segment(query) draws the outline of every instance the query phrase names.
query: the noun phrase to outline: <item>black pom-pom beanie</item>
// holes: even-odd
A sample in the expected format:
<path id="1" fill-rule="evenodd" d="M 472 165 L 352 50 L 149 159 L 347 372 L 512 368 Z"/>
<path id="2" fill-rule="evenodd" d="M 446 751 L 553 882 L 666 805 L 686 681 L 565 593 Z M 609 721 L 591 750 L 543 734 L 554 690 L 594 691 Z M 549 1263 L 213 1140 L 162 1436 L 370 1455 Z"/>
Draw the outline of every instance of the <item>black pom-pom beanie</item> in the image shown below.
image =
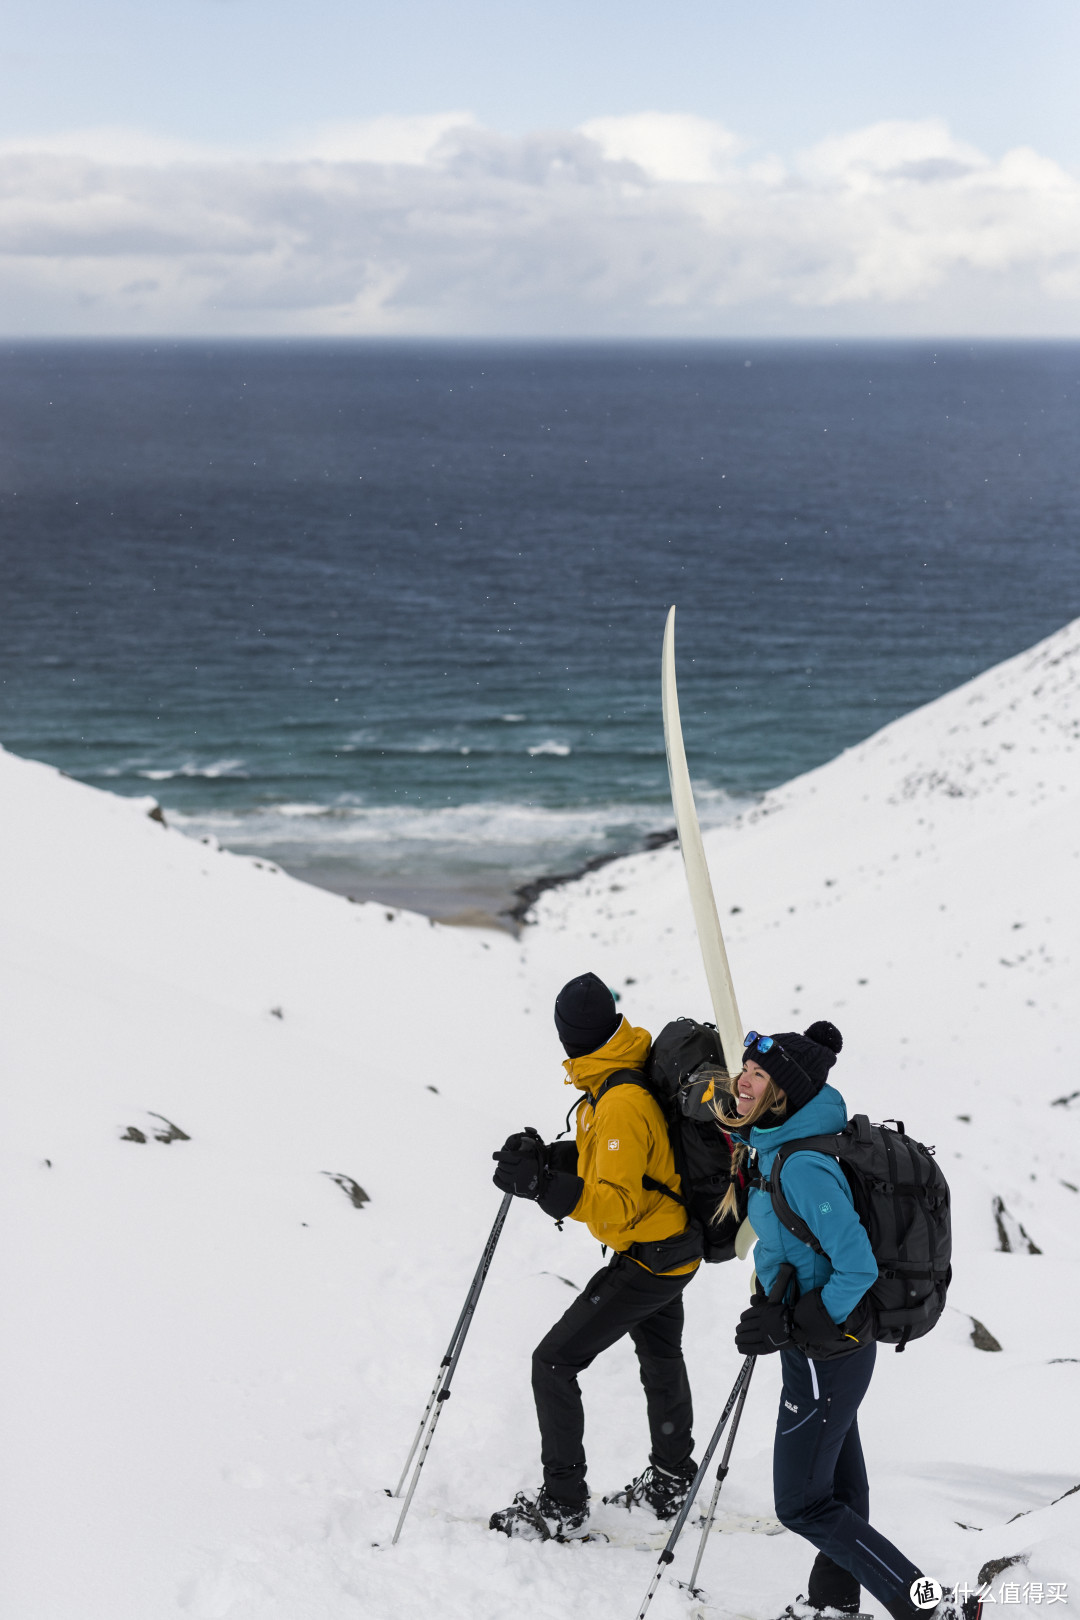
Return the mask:
<path id="1" fill-rule="evenodd" d="M 773 1045 L 764 1053 L 756 1043 L 745 1051 L 745 1057 L 762 1067 L 785 1093 L 788 1101 L 787 1118 L 801 1109 L 821 1091 L 843 1045 L 843 1039 L 838 1029 L 830 1021 L 822 1020 L 810 1025 L 802 1035 L 797 1032 L 783 1032 L 772 1035 Z"/>
<path id="2" fill-rule="evenodd" d="M 604 1046 L 620 1026 L 622 1019 L 610 990 L 594 973 L 587 973 L 570 980 L 559 993 L 555 1005 L 554 1017 L 559 1036 L 568 1056 L 572 1058 L 585 1056 Z"/>

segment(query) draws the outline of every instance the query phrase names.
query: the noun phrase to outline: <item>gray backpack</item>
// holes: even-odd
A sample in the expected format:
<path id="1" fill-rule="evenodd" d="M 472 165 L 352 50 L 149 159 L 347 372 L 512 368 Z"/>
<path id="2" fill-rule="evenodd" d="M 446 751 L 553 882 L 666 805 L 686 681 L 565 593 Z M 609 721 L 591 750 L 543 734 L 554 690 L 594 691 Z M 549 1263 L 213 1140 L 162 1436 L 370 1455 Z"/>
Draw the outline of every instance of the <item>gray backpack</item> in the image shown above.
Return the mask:
<path id="1" fill-rule="evenodd" d="M 781 1190 L 782 1165 L 796 1152 L 815 1151 L 838 1160 L 850 1187 L 857 1215 L 868 1234 L 880 1274 L 867 1295 L 872 1310 L 875 1338 L 903 1350 L 908 1340 L 929 1333 L 942 1314 L 951 1277 L 951 1220 L 949 1187 L 932 1150 L 906 1135 L 902 1121 L 873 1126 L 866 1115 L 855 1115 L 842 1132 L 789 1141 L 778 1149 L 769 1180 L 759 1184 L 770 1193 L 776 1216 L 789 1231 L 819 1254 L 824 1253 L 813 1232 L 789 1206 Z"/>

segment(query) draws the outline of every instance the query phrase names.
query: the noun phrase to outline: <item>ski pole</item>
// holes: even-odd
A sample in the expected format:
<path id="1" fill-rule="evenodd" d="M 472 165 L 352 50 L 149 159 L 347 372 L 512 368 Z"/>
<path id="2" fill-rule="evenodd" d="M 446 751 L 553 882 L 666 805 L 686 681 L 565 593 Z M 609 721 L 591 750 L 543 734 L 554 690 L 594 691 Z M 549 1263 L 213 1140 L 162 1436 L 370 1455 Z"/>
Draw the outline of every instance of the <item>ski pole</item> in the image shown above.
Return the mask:
<path id="1" fill-rule="evenodd" d="M 419 1447 L 420 1452 L 391 1542 L 396 1544 L 411 1503 L 443 1406 L 452 1393 L 450 1387 L 469 1327 L 513 1198 L 510 1192 L 504 1196 L 443 1360 L 400 1479 L 393 1495 L 398 1496 L 412 1460 Z"/>
<path id="2" fill-rule="evenodd" d="M 643 1620 L 661 1580 L 665 1567 L 673 1561 L 675 1547 L 695 1500 L 706 1472 L 729 1416 L 751 1373 L 755 1358 L 747 1355 L 720 1419 L 702 1459 L 678 1518 L 659 1557 L 657 1567 L 635 1620 Z"/>
<path id="3" fill-rule="evenodd" d="M 729 1471 L 729 1461 L 745 1404 L 756 1360 L 755 1356 L 742 1388 L 734 1414 L 731 1427 L 717 1474 L 716 1483 L 691 1574 L 686 1586 L 691 1596 L 700 1600 L 704 1595 L 697 1587 L 697 1577 L 715 1517 L 720 1493 Z"/>
<path id="4" fill-rule="evenodd" d="M 444 1381 L 447 1369 L 450 1365 L 457 1342 L 474 1296 L 483 1280 L 507 1213 L 507 1199 L 512 1195 L 507 1195 L 502 1204 L 453 1331 L 447 1350 L 440 1364 L 436 1379 L 398 1482 L 393 1492 L 386 1493 L 398 1498 Z"/>
<path id="5" fill-rule="evenodd" d="M 643 1620 L 661 1581 L 665 1567 L 673 1561 L 675 1548 L 731 1413 L 736 1404 L 744 1397 L 757 1357 L 749 1354 L 744 1361 L 723 1411 L 700 1463 L 682 1508 L 658 1560 L 657 1567 L 635 1620 Z M 769 1296 L 770 1301 L 781 1299 L 795 1268 L 788 1265 L 782 1266 Z"/>

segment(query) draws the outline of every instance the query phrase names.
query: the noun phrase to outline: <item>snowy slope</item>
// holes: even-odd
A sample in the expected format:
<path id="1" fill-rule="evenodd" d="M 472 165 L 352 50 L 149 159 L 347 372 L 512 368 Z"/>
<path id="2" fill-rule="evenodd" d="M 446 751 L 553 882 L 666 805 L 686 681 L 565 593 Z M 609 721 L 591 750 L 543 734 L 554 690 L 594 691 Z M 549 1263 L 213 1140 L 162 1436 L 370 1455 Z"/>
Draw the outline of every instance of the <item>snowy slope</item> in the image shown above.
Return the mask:
<path id="1" fill-rule="evenodd" d="M 345 901 L 161 827 L 146 810 L 0 752 L 0 987 L 5 1225 L 0 1612 L 26 1620 L 295 1620 L 408 1616 L 433 1605 L 450 1617 L 634 1615 L 654 1560 L 629 1544 L 566 1549 L 509 1544 L 481 1529 L 487 1513 L 538 1477 L 528 1351 L 601 1260 L 588 1235 L 514 1208 L 409 1524 L 397 1549 L 385 1547 L 396 1515 L 382 1488 L 395 1480 L 498 1200 L 489 1180 L 491 1148 L 526 1121 L 554 1136 L 567 1104 L 549 1008 L 559 983 L 587 967 L 610 977 L 635 1023 L 708 1010 L 677 851 L 631 858 L 543 899 L 521 942 Z M 1080 1491 L 1050 1507 L 1080 1479 L 1080 1125 L 1076 1056 L 1080 848 L 1080 622 L 769 797 L 759 809 L 706 837 L 745 1024 L 777 1030 L 832 1016 L 847 1038 L 835 1079 L 853 1108 L 902 1117 L 940 1152 L 957 1194 L 956 1306 L 932 1337 L 899 1357 L 884 1352 L 862 1422 L 880 1527 L 943 1577 L 970 1579 L 988 1557 L 1027 1555 L 1004 1579 L 1080 1583 Z M 777 1614 L 806 1577 L 806 1547 L 770 1524 L 769 1453 L 778 1369 L 761 1363 L 725 1497 L 728 1515 L 703 1568 L 712 1614 Z M 632 1355 L 620 1346 L 584 1377 L 593 1490 L 621 1484 L 645 1461 L 644 1410 Z M 749 1272 L 711 1267 L 688 1294 L 688 1347 L 703 1439 L 739 1368 L 730 1336 Z M 691 1612 L 685 1597 L 666 1584 L 653 1607 L 658 1620 Z M 973 1315 L 1003 1344 L 997 1355 L 972 1346 Z M 359 1209 L 326 1171 L 353 1177 L 370 1199 Z M 160 1142 L 167 1119 L 190 1138 Z"/>

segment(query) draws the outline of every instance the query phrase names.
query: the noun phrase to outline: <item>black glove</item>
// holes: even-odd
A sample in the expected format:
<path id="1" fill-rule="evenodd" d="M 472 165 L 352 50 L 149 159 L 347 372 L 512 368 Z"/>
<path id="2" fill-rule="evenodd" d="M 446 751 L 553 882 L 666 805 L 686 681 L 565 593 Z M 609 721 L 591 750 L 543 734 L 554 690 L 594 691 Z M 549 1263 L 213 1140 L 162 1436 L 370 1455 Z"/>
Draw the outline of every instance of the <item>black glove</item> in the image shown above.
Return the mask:
<path id="1" fill-rule="evenodd" d="M 742 1355 L 761 1355 L 775 1352 L 792 1341 L 792 1310 L 784 1301 L 769 1301 L 760 1291 L 754 1298 L 749 1308 L 742 1315 L 734 1333 L 736 1346 Z"/>
<path id="2" fill-rule="evenodd" d="M 564 1172 L 576 1175 L 577 1171 L 578 1153 L 576 1142 L 572 1140 L 554 1142 L 548 1146 L 548 1166 L 555 1173 Z"/>
<path id="3" fill-rule="evenodd" d="M 557 1170 L 553 1173 L 549 1172 L 538 1198 L 539 1206 L 546 1214 L 559 1221 L 570 1215 L 579 1203 L 584 1187 L 583 1179 L 575 1173 Z"/>
<path id="4" fill-rule="evenodd" d="M 809 1357 L 820 1359 L 828 1359 L 858 1348 L 872 1339 L 872 1314 L 866 1300 L 862 1301 L 843 1324 L 837 1326 L 822 1303 L 820 1290 L 815 1289 L 801 1296 L 794 1310 L 793 1323 L 793 1336 L 796 1343 Z"/>
<path id="5" fill-rule="evenodd" d="M 541 1209 L 560 1223 L 579 1203 L 584 1186 L 583 1180 L 577 1173 L 578 1154 L 576 1141 L 556 1141 L 547 1148 L 547 1176 L 538 1198 Z"/>
<path id="6" fill-rule="evenodd" d="M 535 1130 L 527 1128 L 507 1139 L 502 1148 L 491 1156 L 499 1165 L 493 1176 L 494 1185 L 502 1192 L 536 1200 L 540 1197 L 548 1178 L 547 1159 L 547 1148 Z"/>

